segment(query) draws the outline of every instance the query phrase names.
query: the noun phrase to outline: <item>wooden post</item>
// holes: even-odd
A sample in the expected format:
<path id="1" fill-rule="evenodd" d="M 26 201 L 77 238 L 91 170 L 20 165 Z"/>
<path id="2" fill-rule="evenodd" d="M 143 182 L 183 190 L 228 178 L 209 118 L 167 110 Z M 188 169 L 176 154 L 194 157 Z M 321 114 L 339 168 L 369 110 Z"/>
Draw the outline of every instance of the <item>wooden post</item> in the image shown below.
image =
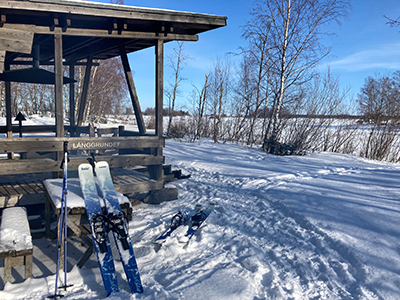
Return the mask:
<path id="1" fill-rule="evenodd" d="M 126 78 L 129 91 L 131 98 L 132 103 L 134 110 L 137 123 L 139 130 L 140 133 L 142 134 L 146 133 L 146 129 L 144 123 L 144 121 L 139 102 L 132 74 L 126 52 L 125 48 L 122 44 L 119 48 L 121 59 L 125 73 Z"/>
<path id="2" fill-rule="evenodd" d="M 7 138 L 12 138 L 12 117 L 11 96 L 11 85 L 10 81 L 5 81 L 5 95 L 6 115 L 6 122 L 7 134 Z M 10 62 L 6 60 L 4 66 L 5 71 L 11 70 L 10 69 Z M 14 155 L 13 151 L 8 153 L 8 158 L 10 159 L 14 159 Z"/>
<path id="3" fill-rule="evenodd" d="M 164 57 L 163 40 L 159 39 L 156 45 L 156 85 L 155 98 L 156 96 L 155 103 L 155 117 L 156 121 L 155 128 L 156 134 L 159 138 L 163 136 L 163 63 Z"/>
<path id="4" fill-rule="evenodd" d="M 156 88 L 155 97 L 156 95 L 155 104 L 155 115 L 156 121 L 155 128 L 155 132 L 159 139 L 163 139 L 163 62 L 164 58 L 163 40 L 159 39 L 156 45 Z M 162 164 L 158 165 L 149 166 L 150 177 L 158 181 L 162 181 Z M 163 147 L 156 148 L 156 156 L 163 156 Z"/>
<path id="5" fill-rule="evenodd" d="M 56 137 L 64 137 L 64 118 L 63 95 L 63 66 L 62 35 L 60 32 L 61 28 L 56 28 L 56 31 L 54 35 L 54 59 L 55 81 L 55 113 L 56 133 Z M 58 151 L 56 157 L 57 160 L 60 165 L 63 158 L 63 151 Z M 53 172 L 53 177 L 56 178 L 62 173 L 60 172 Z"/>
<path id="6" fill-rule="evenodd" d="M 55 106 L 56 128 L 56 137 L 64 137 L 64 119 L 63 96 L 63 72 L 62 49 L 62 37 L 61 33 L 57 33 L 54 35 L 55 59 L 55 67 L 54 65 L 55 71 Z"/>
<path id="7" fill-rule="evenodd" d="M 70 117 L 69 115 L 70 123 L 70 136 L 73 137 L 75 136 L 75 88 L 75 84 L 76 83 L 72 82 L 69 85 L 69 103 Z M 73 61 L 69 61 L 69 77 L 72 79 L 76 78 L 75 77 L 75 72 L 74 65 Z"/>
<path id="8" fill-rule="evenodd" d="M 83 88 L 81 97 L 77 123 L 78 126 L 82 126 L 83 120 L 84 111 L 85 111 L 86 102 L 88 91 L 90 81 L 90 77 L 92 65 L 92 55 L 90 55 L 87 59 L 87 61 L 84 79 Z"/>

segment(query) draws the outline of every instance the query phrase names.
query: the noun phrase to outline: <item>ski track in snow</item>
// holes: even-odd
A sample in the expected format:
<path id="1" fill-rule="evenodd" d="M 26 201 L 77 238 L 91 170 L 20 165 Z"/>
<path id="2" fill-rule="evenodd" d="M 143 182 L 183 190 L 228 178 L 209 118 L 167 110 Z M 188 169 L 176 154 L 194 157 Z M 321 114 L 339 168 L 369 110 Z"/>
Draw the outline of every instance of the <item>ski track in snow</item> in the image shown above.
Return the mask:
<path id="1" fill-rule="evenodd" d="M 207 225 L 186 249 L 182 249 L 173 235 L 156 254 L 139 258 L 138 264 L 143 265 L 143 260 L 147 260 L 151 269 L 155 264 L 160 271 L 151 279 L 162 292 L 156 299 L 186 299 L 185 295 L 196 293 L 207 295 L 203 299 L 384 299 L 374 287 L 367 282 L 368 270 L 352 251 L 338 240 L 333 238 L 277 199 L 268 196 L 268 191 L 276 187 L 296 182 L 334 175 L 347 175 L 361 172 L 361 168 L 331 168 L 296 174 L 278 174 L 267 179 L 256 179 L 251 176 L 215 172 L 203 164 L 189 161 L 175 166 L 192 175 L 190 180 L 180 181 L 174 184 L 179 188 L 179 197 L 188 208 L 193 208 L 195 203 L 207 203 L 211 200 L 217 203 L 215 212 L 210 215 Z M 154 218 L 148 208 L 137 212 L 138 219 L 147 217 L 150 224 L 142 226 L 142 235 L 137 241 L 143 244 L 164 230 L 163 224 L 154 224 Z M 208 289 L 206 283 L 221 280 L 227 276 L 232 276 L 229 280 L 230 284 L 238 282 L 229 294 L 224 288 L 219 295 L 217 289 Z M 167 223 L 176 209 L 171 209 L 170 214 L 159 217 Z M 142 273 L 152 273 L 144 264 Z M 266 155 L 260 155 L 250 159 L 262 160 Z M 185 199 L 190 199 L 190 203 L 185 203 Z M 222 160 L 216 156 L 215 161 Z M 146 277 L 145 282 L 150 279 Z"/>
<path id="2" fill-rule="evenodd" d="M 390 174 L 400 173 L 400 169 L 390 164 L 379 164 L 349 156 L 320 153 L 302 157 L 277 157 L 268 155 L 257 150 L 235 145 L 221 145 L 215 146 L 211 143 L 193 144 L 167 140 L 165 156 L 174 169 L 182 169 L 184 174 L 191 174 L 191 178 L 171 183 L 179 189 L 179 199 L 157 205 L 141 205 L 134 207 L 133 218 L 129 229 L 145 293 L 138 295 L 129 295 L 127 285 L 120 285 L 121 292 L 106 299 L 211 299 L 215 300 L 226 299 L 297 299 L 400 299 L 400 292 L 394 286 L 400 286 L 400 242 L 395 242 L 400 236 L 399 231 L 385 233 L 380 230 L 391 226 L 379 224 L 394 222 L 391 218 L 400 212 L 400 193 L 396 185 L 400 176 L 391 178 Z M 216 206 L 204 225 L 187 245 L 180 243 L 179 238 L 185 231 L 184 227 L 178 228 L 158 250 L 153 244 L 154 239 L 163 232 L 174 214 L 181 209 L 189 211 L 198 203 L 205 205 L 214 200 Z M 81 270 L 74 268 L 70 274 L 82 273 L 71 292 L 67 292 L 64 299 L 100 299 L 105 297 L 99 272 L 95 269 Z M 26 299 L 45 299 L 43 289 L 51 291 L 54 277 L 40 278 L 45 288 L 32 292 Z M 381 251 L 389 251 L 392 261 L 383 261 L 389 271 L 383 272 L 378 263 L 372 266 L 371 261 L 381 261 Z M 341 216 L 336 216 L 337 211 L 328 201 L 333 200 L 332 205 L 342 205 Z M 7 285 L 6 289 L 18 289 L 18 285 Z M 382 215 L 380 219 L 370 220 L 369 211 L 373 217 Z M 349 233 L 345 231 L 352 226 L 358 229 Z M 385 238 L 389 240 L 387 249 L 383 248 Z M 117 271 L 123 273 L 121 266 L 116 265 Z M 29 287 L 29 279 L 21 287 Z M 389 247 L 398 243 L 397 250 Z M 368 249 L 376 241 L 376 248 Z M 340 224 L 345 219 L 349 224 Z M 357 201 L 352 201 L 352 197 L 357 197 Z M 360 251 L 364 246 L 367 251 Z"/>

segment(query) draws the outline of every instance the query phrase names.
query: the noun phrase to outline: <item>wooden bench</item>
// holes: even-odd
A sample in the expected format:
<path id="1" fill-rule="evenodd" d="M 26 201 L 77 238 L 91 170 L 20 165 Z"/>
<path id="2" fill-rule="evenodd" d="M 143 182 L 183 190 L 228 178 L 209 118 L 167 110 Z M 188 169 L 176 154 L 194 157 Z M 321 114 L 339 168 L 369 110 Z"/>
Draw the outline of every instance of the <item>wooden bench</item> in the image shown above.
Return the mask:
<path id="1" fill-rule="evenodd" d="M 32 277 L 33 247 L 29 224 L 25 207 L 11 207 L 3 210 L 0 231 L 0 258 L 4 258 L 4 283 L 11 282 L 12 278 L 11 271 L 12 267 L 25 265 L 25 279 Z"/>

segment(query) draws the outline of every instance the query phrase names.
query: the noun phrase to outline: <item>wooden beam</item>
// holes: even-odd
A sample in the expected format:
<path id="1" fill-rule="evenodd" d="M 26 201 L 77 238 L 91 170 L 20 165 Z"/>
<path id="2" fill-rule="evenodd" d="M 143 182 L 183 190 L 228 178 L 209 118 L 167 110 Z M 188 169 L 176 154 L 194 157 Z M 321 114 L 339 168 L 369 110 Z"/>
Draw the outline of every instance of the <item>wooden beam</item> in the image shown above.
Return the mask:
<path id="1" fill-rule="evenodd" d="M 62 35 L 58 31 L 54 36 L 54 40 L 55 72 L 55 107 L 56 129 L 56 137 L 64 137 L 64 118 L 63 95 L 63 68 L 62 45 Z"/>
<path id="2" fill-rule="evenodd" d="M 17 65 L 26 66 L 33 65 L 33 61 L 23 61 L 15 60 L 10 62 L 10 65 Z M 54 66 L 54 62 L 50 61 L 44 62 L 40 61 L 40 65 L 43 66 Z M 75 67 L 76 66 L 85 66 L 88 64 L 85 62 L 79 62 L 73 61 Z M 69 66 L 70 64 L 70 62 L 63 62 L 64 67 L 65 66 Z M 92 66 L 98 66 L 101 64 L 94 62 L 93 61 Z"/>
<path id="3" fill-rule="evenodd" d="M 75 127 L 75 83 L 73 82 L 69 84 L 69 117 L 71 129 L 71 137 L 75 135 L 74 125 Z M 73 79 L 75 78 L 75 67 L 74 62 L 70 61 L 69 64 L 69 77 Z"/>
<path id="4" fill-rule="evenodd" d="M 30 54 L 32 51 L 33 37 L 34 35 L 33 30 L 34 26 L 25 27 L 25 30 L 18 30 L 10 29 L 6 28 L 6 23 L 4 26 L 0 28 L 0 51 L 18 52 L 21 53 Z"/>
<path id="5" fill-rule="evenodd" d="M 133 78 L 125 48 L 126 47 L 122 46 L 119 47 L 121 59 L 125 73 L 125 75 L 132 103 L 134 110 L 137 123 L 139 130 L 139 132 L 143 134 L 146 133 L 146 130 L 142 113 L 135 86 Z"/>
<path id="6" fill-rule="evenodd" d="M 96 37 L 99 38 L 112 38 L 135 39 L 152 39 L 150 40 L 160 39 L 168 41 L 176 40 L 181 41 L 198 41 L 198 35 L 180 34 L 167 33 L 149 32 L 127 31 L 122 31 L 119 35 L 118 30 L 114 31 L 107 30 L 93 29 L 87 29 L 67 28 L 69 29 L 61 34 L 68 36 Z M 37 34 L 53 34 L 49 27 L 43 26 L 35 26 L 19 24 L 13 24 L 5 23 L 3 27 L 7 29 L 24 30 L 29 30 Z"/>
<path id="7" fill-rule="evenodd" d="M 5 81 L 5 98 L 6 112 L 6 116 L 7 138 L 12 138 L 12 117 L 11 96 L 11 84 L 9 81 Z M 11 70 L 10 69 L 10 65 L 8 61 L 6 59 L 4 67 L 5 71 Z M 8 154 L 8 159 L 12 159 L 15 157 L 14 156 L 13 152 L 9 151 L 4 151 L 9 153 Z"/>
<path id="8" fill-rule="evenodd" d="M 83 122 L 83 117 L 86 105 L 86 101 L 89 87 L 91 70 L 92 66 L 92 56 L 87 57 L 87 63 L 84 77 L 83 88 L 80 101 L 80 105 L 78 115 L 77 126 L 81 126 Z"/>
<path id="9" fill-rule="evenodd" d="M 161 140 L 163 140 L 163 83 L 164 61 L 164 40 L 157 40 L 155 49 L 156 59 L 156 86 L 155 97 L 156 95 L 155 104 L 155 133 L 157 137 Z M 149 170 L 150 178 L 158 181 L 162 180 L 162 164 L 156 165 L 149 166 Z M 163 148 L 161 147 L 156 149 L 156 157 L 163 157 Z"/>
<path id="10" fill-rule="evenodd" d="M 163 40 L 159 39 L 156 44 L 156 78 L 155 105 L 156 115 L 155 117 L 156 121 L 155 130 L 158 137 L 163 137 L 163 114 L 162 116 L 163 110 L 163 77 L 164 57 Z"/>

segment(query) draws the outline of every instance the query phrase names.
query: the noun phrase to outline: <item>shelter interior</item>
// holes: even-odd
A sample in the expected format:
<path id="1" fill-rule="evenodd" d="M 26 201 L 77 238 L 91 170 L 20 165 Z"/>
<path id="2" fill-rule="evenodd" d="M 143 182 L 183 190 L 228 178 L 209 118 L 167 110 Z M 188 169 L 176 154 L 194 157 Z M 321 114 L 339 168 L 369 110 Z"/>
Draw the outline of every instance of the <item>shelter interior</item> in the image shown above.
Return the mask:
<path id="1" fill-rule="evenodd" d="M 186 12 L 99 3 L 86 1 L 46 0 L 9 0 L 0 2 L 0 80 L 4 81 L 6 126 L 0 126 L 0 154 L 3 153 L 0 162 L 0 191 L 3 195 L 2 207 L 27 204 L 30 200 L 22 204 L 20 194 L 39 193 L 41 188 L 40 183 L 33 183 L 23 179 L 26 174 L 47 172 L 54 176 L 60 174 L 60 166 L 63 158 L 64 142 L 68 142 L 67 146 L 70 153 L 69 170 L 77 170 L 78 166 L 94 153 L 109 163 L 115 174 L 121 174 L 118 180 L 114 180 L 116 190 L 126 194 L 140 193 L 162 190 L 165 182 L 171 173 L 169 168 L 164 166 L 163 149 L 164 145 L 162 112 L 163 98 L 164 43 L 174 41 L 197 41 L 200 33 L 225 26 L 227 17 Z M 97 129 L 91 124 L 84 124 L 84 115 L 90 79 L 91 70 L 96 61 L 109 59 L 115 57 L 121 58 L 126 80 L 130 97 L 137 124 L 137 131 L 129 131 L 121 127 L 117 128 Z M 54 106 L 55 126 L 13 126 L 11 82 L 22 82 L 54 85 Z M 127 54 L 150 47 L 155 48 L 155 130 L 150 132 L 146 129 Z M 79 107 L 75 109 L 77 100 L 74 67 L 79 65 L 86 65 L 82 91 L 79 96 Z M 130 180 L 126 172 L 128 168 L 137 174 L 145 176 L 146 180 Z M 69 98 L 69 115 L 65 115 L 64 98 Z M 9 182 L 10 174 L 15 179 L 19 179 L 20 183 L 16 186 Z M 49 65 L 54 67 L 54 72 L 47 71 L 40 67 Z M 28 133 L 31 137 L 22 137 Z M 21 137 L 16 137 L 19 131 Z"/>

